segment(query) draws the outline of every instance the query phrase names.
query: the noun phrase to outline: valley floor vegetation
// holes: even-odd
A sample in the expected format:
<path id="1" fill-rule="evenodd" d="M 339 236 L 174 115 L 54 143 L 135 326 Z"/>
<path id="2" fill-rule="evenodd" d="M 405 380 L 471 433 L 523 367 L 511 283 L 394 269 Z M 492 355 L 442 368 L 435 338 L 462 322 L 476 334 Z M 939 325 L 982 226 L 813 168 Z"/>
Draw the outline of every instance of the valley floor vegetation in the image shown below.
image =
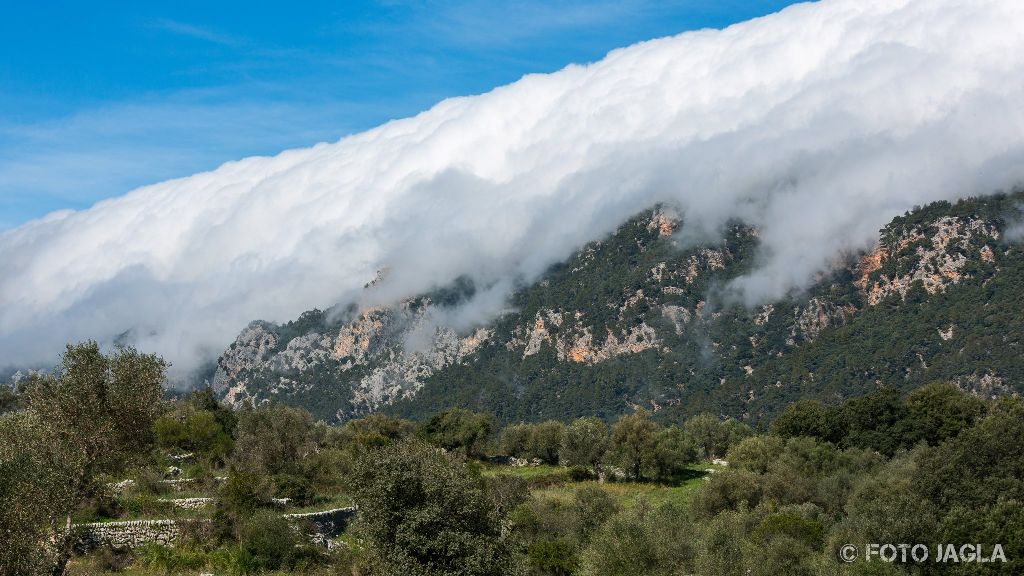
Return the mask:
<path id="1" fill-rule="evenodd" d="M 236 408 L 223 405 L 208 388 L 166 401 L 163 390 L 165 364 L 161 359 L 125 348 L 106 355 L 93 342 L 68 347 L 56 375 L 34 375 L 0 397 L 0 575 L 166 574 L 539 575 L 664 575 L 969 574 L 1024 573 L 1024 402 L 1016 398 L 980 399 L 948 384 L 929 384 L 904 395 L 886 388 L 832 406 L 809 400 L 791 404 L 764 430 L 704 413 L 676 423 L 641 408 L 610 423 L 596 418 L 511 424 L 499 430 L 492 415 L 452 408 L 416 422 L 375 414 L 333 427 L 316 421 L 304 410 L 273 402 Z M 1006 563 L 840 562 L 840 547 L 870 543 L 963 543 L 1002 544 Z M 177 520 L 183 528 L 176 542 L 82 551 L 76 542 L 76 526 L 84 523 L 146 518 Z M 359 508 L 349 527 L 330 538 L 311 538 L 310 529 L 284 514 L 352 506 Z M 183 508 L 174 504 L 185 499 L 198 505 Z"/>

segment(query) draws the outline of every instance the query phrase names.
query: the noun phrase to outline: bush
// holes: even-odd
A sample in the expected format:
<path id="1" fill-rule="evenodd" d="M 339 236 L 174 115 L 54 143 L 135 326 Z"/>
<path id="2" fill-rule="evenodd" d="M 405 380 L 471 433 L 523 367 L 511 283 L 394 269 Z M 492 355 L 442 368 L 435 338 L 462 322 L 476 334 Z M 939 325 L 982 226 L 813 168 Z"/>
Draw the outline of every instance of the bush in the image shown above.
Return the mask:
<path id="1" fill-rule="evenodd" d="M 670 504 L 654 510 L 641 500 L 632 508 L 619 513 L 612 517 L 595 533 L 592 541 L 583 554 L 580 573 L 589 576 L 632 576 L 642 574 L 646 576 L 670 576 L 693 573 L 692 566 L 694 553 L 690 539 L 693 529 L 683 512 Z M 704 572 L 700 574 L 719 574 L 713 571 Z"/>
<path id="2" fill-rule="evenodd" d="M 182 547 L 174 548 L 152 543 L 148 543 L 136 549 L 136 553 L 139 563 L 146 568 L 160 570 L 168 574 L 188 570 L 196 570 L 206 565 L 206 556 L 202 552 Z"/>
<path id="3" fill-rule="evenodd" d="M 360 510 L 355 529 L 364 537 L 375 575 L 499 575 L 508 573 L 512 560 L 508 545 L 502 537 L 502 519 L 481 478 L 470 474 L 460 462 L 432 446 L 418 442 L 406 442 L 378 448 L 360 458 L 350 479 L 353 493 Z"/>
<path id="4" fill-rule="evenodd" d="M 574 482 L 580 482 L 597 478 L 590 469 L 584 466 L 576 465 L 568 468 L 568 475 L 570 480 Z"/>
<path id="5" fill-rule="evenodd" d="M 527 481 L 522 477 L 504 474 L 500 474 L 486 479 L 487 492 L 499 515 L 505 515 L 529 498 L 529 490 Z"/>
<path id="6" fill-rule="evenodd" d="M 745 439 L 731 448 L 728 453 L 728 460 L 731 466 L 745 469 L 756 473 L 763 474 L 769 469 L 770 465 L 778 459 L 785 447 L 783 440 L 777 436 L 769 435 L 765 436 L 757 436 Z"/>
<path id="7" fill-rule="evenodd" d="M 531 454 L 545 463 L 550 464 L 558 464 L 560 451 L 565 433 L 565 426 L 561 423 L 553 420 L 540 423 L 534 426 L 531 437 Z"/>
<path id="8" fill-rule="evenodd" d="M 82 521 L 96 521 L 104 519 L 115 518 L 120 516 L 125 512 L 124 507 L 118 499 L 104 493 L 99 493 L 91 496 L 80 503 L 74 515 L 77 520 Z"/>
<path id="9" fill-rule="evenodd" d="M 530 456 L 532 433 L 532 426 L 528 424 L 520 423 L 507 425 L 501 432 L 500 443 L 501 450 L 508 455 L 520 458 L 526 458 Z"/>
<path id="10" fill-rule="evenodd" d="M 153 468 L 147 467 L 139 470 L 135 475 L 135 485 L 133 490 L 136 494 L 143 495 L 166 495 L 170 490 L 169 485 L 165 482 L 162 474 Z"/>
<path id="11" fill-rule="evenodd" d="M 239 470 L 233 470 L 223 485 L 218 495 L 218 505 L 238 514 L 248 514 L 260 507 L 268 506 L 272 503 L 273 484 L 270 479 L 260 475 Z"/>
<path id="12" fill-rule="evenodd" d="M 133 563 L 134 557 L 131 551 L 127 549 L 108 547 L 104 546 L 97 553 L 96 561 L 97 567 L 106 572 L 120 572 L 124 570 Z"/>
<path id="13" fill-rule="evenodd" d="M 490 435 L 494 425 L 494 418 L 491 414 L 478 413 L 463 409 L 453 408 L 440 413 L 434 416 L 421 425 L 419 432 L 420 436 L 432 443 L 449 451 L 458 451 L 470 457 L 483 457 L 484 446 Z"/>
<path id="14" fill-rule="evenodd" d="M 313 503 L 315 499 L 315 491 L 311 482 L 304 477 L 286 474 L 280 474 L 273 477 L 275 493 L 278 498 L 289 498 L 296 506 L 307 506 Z"/>
<path id="15" fill-rule="evenodd" d="M 528 544 L 527 551 L 528 564 L 534 574 L 557 576 L 569 576 L 577 570 L 578 560 L 575 547 L 571 544 L 561 539 L 542 539 Z"/>
<path id="16" fill-rule="evenodd" d="M 242 411 L 238 420 L 236 445 L 232 468 L 244 470 L 257 474 L 273 475 L 283 473 L 296 474 L 299 470 L 303 459 L 315 450 L 317 429 L 309 413 L 304 410 L 273 403 Z"/>
<path id="17" fill-rule="evenodd" d="M 760 500 L 763 488 L 759 476 L 748 471 L 740 469 L 729 469 L 714 474 L 702 489 L 696 493 L 691 504 L 691 509 L 698 518 L 711 518 L 724 511 L 738 509 L 742 504 L 753 508 Z"/>
<path id="18" fill-rule="evenodd" d="M 293 559 L 298 538 L 298 533 L 280 514 L 267 510 L 262 510 L 239 522 L 238 537 L 241 563 L 248 570 L 268 569 L 273 570 L 288 566 Z"/>
<path id="19" fill-rule="evenodd" d="M 589 540 L 593 533 L 605 523 L 608 519 L 619 511 L 619 506 L 611 495 L 603 489 L 593 486 L 586 486 L 576 491 L 573 504 L 573 512 L 576 535 L 580 541 L 585 542 Z"/>

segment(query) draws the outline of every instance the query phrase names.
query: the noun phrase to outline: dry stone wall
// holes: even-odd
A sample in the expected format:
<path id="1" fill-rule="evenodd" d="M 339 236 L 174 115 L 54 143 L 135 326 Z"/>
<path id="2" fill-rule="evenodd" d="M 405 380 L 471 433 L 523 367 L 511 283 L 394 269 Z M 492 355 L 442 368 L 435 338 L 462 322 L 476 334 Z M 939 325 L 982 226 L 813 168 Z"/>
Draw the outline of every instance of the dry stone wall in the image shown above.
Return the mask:
<path id="1" fill-rule="evenodd" d="M 161 520 L 142 520 L 105 522 L 74 525 L 74 529 L 77 535 L 76 550 L 86 552 L 101 547 L 122 548 L 133 548 L 149 543 L 156 543 L 171 546 L 181 533 L 182 525 L 177 520 L 163 519 Z"/>
<path id="2" fill-rule="evenodd" d="M 189 522 L 208 523 L 208 519 L 179 520 L 167 519 L 149 520 L 119 521 L 77 524 L 73 528 L 77 538 L 75 546 L 76 550 L 83 553 L 101 547 L 128 549 L 134 548 L 150 543 L 173 545 L 182 532 L 184 525 Z M 285 518 L 295 523 L 298 528 L 309 528 L 309 536 L 313 542 L 329 546 L 331 539 L 343 532 L 358 510 L 353 506 L 309 513 L 284 514 Z"/>

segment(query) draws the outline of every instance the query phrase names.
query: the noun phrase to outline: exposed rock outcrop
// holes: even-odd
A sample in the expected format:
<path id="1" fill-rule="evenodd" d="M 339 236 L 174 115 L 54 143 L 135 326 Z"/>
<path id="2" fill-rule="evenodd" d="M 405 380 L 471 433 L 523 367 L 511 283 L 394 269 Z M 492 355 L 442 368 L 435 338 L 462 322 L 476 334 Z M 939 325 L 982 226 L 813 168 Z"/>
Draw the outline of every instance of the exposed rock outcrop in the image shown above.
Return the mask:
<path id="1" fill-rule="evenodd" d="M 919 281 L 930 295 L 945 290 L 947 286 L 960 282 L 968 258 L 976 255 L 981 261 L 994 262 L 993 252 L 985 242 L 999 239 L 999 233 L 995 226 L 979 218 L 965 218 L 945 216 L 926 226 L 904 231 L 892 247 L 881 246 L 861 260 L 859 285 L 866 293 L 868 303 L 874 305 L 893 293 L 905 298 L 914 281 Z M 882 274 L 873 282 L 870 277 L 873 273 L 882 268 L 890 258 L 898 258 L 902 262 L 911 262 L 910 266 L 899 266 L 894 274 Z"/>

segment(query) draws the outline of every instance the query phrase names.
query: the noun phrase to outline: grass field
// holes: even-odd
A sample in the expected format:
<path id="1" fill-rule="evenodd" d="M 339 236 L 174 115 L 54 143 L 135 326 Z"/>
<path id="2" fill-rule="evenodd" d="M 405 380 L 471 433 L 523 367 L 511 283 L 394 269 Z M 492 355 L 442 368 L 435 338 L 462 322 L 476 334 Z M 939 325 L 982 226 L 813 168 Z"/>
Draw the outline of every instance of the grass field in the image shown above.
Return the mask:
<path id="1" fill-rule="evenodd" d="M 576 490 L 589 486 L 598 487 L 608 492 L 624 507 L 631 506 L 640 497 L 655 506 L 671 502 L 678 504 L 686 503 L 696 489 L 704 483 L 711 470 L 718 470 L 724 468 L 707 462 L 700 462 L 689 466 L 686 472 L 674 481 L 668 483 L 621 481 L 598 482 L 594 480 L 572 481 L 566 468 L 550 465 L 528 466 L 517 467 L 500 465 L 488 465 L 483 472 L 486 477 L 502 474 L 512 475 L 526 479 L 531 486 L 530 491 L 535 496 L 568 501 L 572 499 Z"/>

